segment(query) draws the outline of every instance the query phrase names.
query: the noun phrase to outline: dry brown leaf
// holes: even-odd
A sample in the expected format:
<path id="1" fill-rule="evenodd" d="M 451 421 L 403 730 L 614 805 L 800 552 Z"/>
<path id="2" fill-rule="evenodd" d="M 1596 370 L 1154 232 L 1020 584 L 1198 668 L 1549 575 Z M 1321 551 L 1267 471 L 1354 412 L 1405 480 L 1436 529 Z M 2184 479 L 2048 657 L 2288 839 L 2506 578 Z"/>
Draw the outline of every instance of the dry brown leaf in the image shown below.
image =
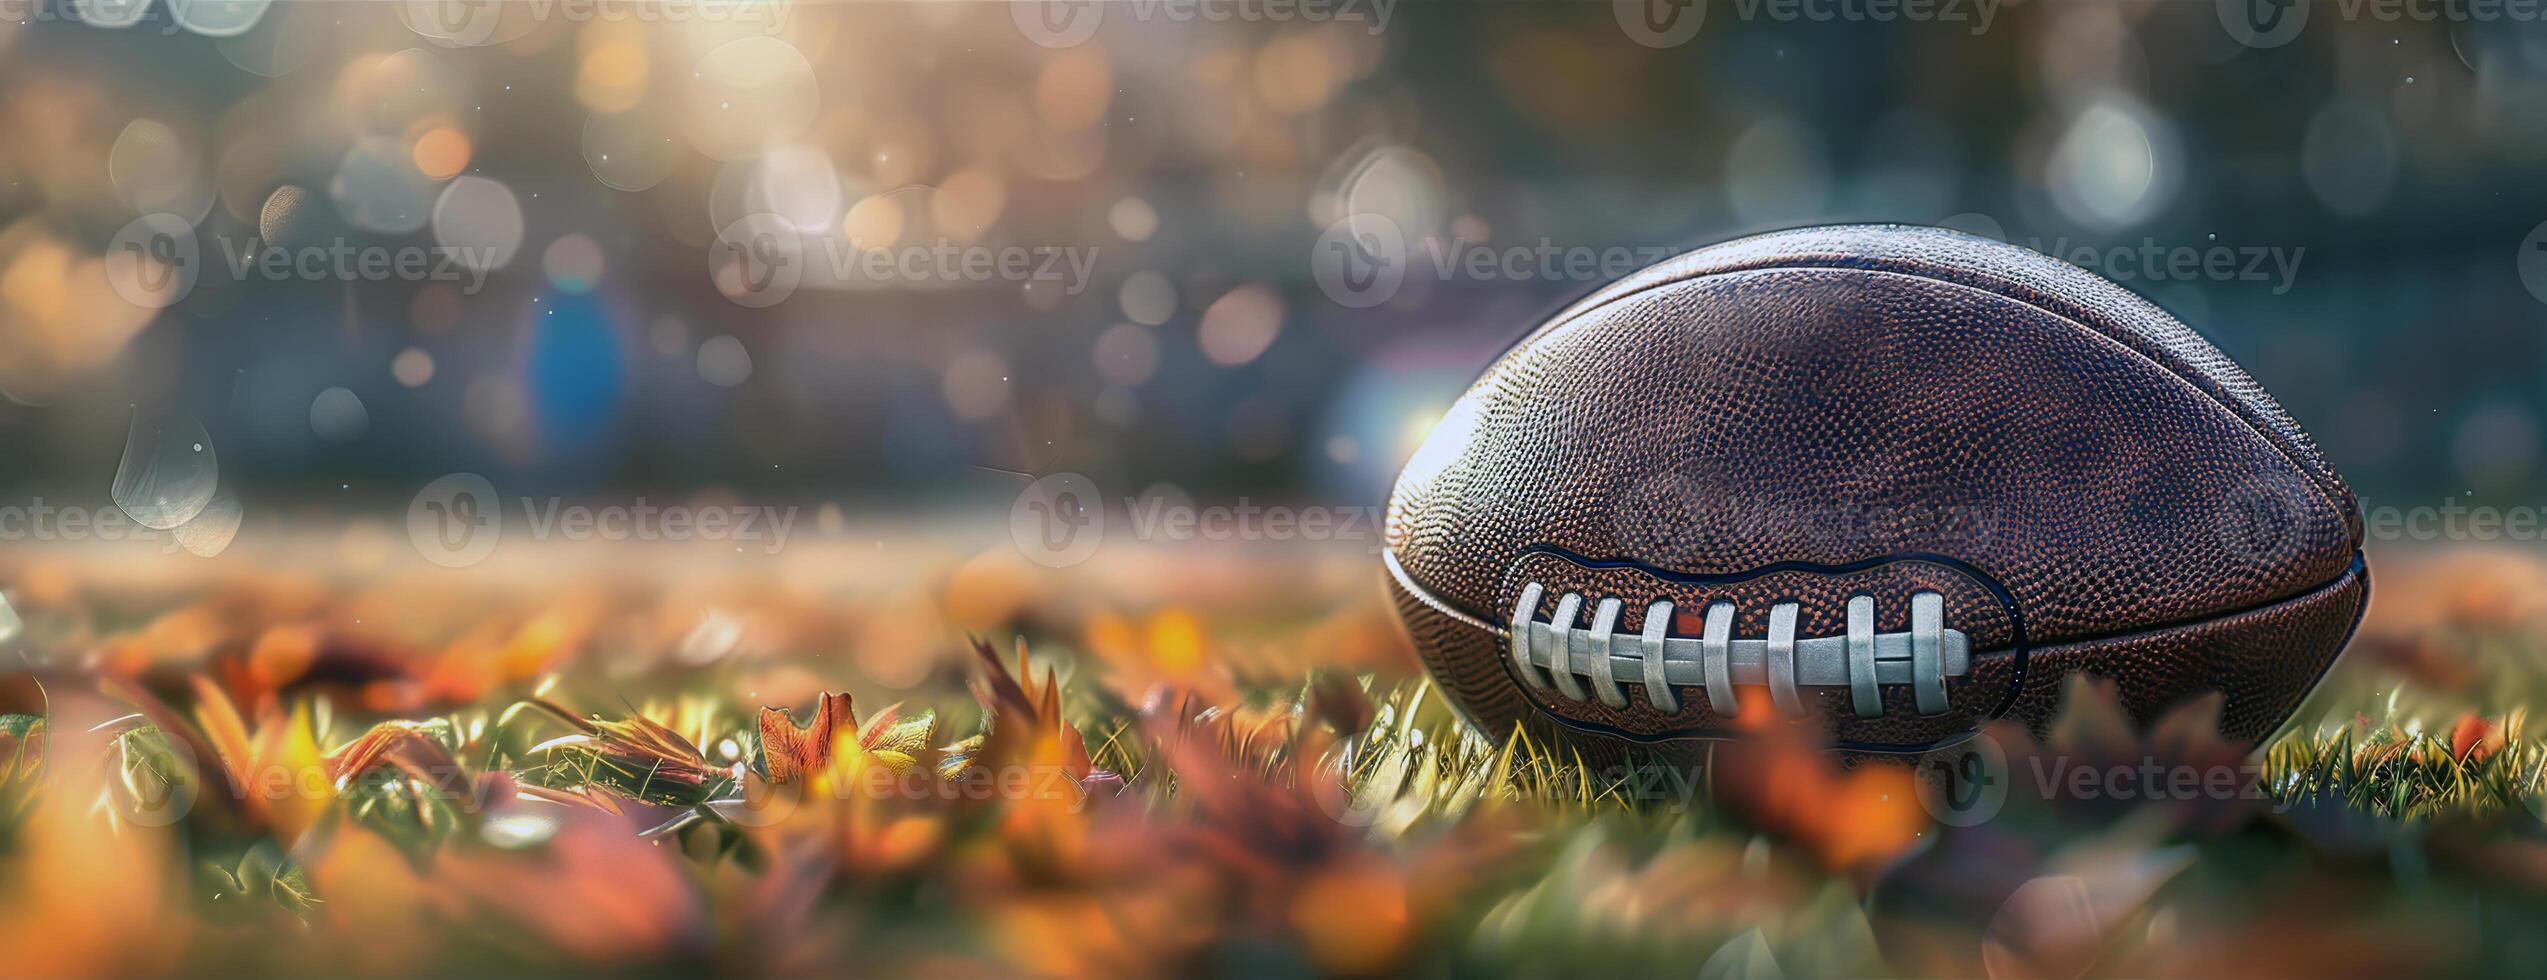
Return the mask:
<path id="1" fill-rule="evenodd" d="M 830 763 L 836 733 L 854 731 L 856 725 L 850 695 L 825 693 L 820 696 L 811 722 L 799 727 L 787 709 L 763 707 L 758 718 L 758 727 L 769 775 L 774 784 L 786 784 L 804 775 L 823 771 Z"/>

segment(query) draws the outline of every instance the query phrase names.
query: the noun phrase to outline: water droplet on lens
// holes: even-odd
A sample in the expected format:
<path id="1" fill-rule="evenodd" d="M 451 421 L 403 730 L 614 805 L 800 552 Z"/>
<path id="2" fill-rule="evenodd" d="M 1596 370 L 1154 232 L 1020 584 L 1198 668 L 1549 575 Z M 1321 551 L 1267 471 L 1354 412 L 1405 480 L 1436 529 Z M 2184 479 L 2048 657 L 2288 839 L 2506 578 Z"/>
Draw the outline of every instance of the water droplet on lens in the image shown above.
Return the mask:
<path id="1" fill-rule="evenodd" d="M 138 23 L 148 14 L 149 0 L 71 0 L 70 7 L 82 21 L 93 27 L 108 29 L 122 29 Z"/>
<path id="2" fill-rule="evenodd" d="M 310 421 L 313 432 L 323 439 L 333 442 L 350 442 L 360 437 L 368 426 L 367 410 L 357 395 L 345 387 L 331 387 L 316 395 L 310 407 Z"/>
<path id="3" fill-rule="evenodd" d="M 587 119 L 580 142 L 588 165 L 601 183 L 621 191 L 643 191 L 662 181 L 675 163 L 668 125 L 639 110 L 615 114 L 597 114 Z"/>
<path id="4" fill-rule="evenodd" d="M 199 35 L 217 38 L 234 37 L 245 33 L 256 26 L 270 7 L 272 0 L 168 0 L 168 9 L 171 19 L 179 26 Z"/>
<path id="5" fill-rule="evenodd" d="M 201 423 L 190 416 L 137 412 L 111 490 L 111 498 L 134 521 L 155 530 L 170 530 L 196 517 L 212 499 L 218 486 L 217 452 Z"/>
<path id="6" fill-rule="evenodd" d="M 215 495 L 195 517 L 174 529 L 172 533 L 180 545 L 195 556 L 210 558 L 222 553 L 236 536 L 242 521 L 242 510 L 234 494 L 224 485 L 216 490 Z"/>

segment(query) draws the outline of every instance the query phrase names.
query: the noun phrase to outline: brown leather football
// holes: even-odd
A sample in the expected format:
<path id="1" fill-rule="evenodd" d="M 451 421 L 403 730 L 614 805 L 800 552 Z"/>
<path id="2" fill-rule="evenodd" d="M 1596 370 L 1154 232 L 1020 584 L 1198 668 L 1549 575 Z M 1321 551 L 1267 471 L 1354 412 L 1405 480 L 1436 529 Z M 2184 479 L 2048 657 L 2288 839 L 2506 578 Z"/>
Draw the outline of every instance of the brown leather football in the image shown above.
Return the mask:
<path id="1" fill-rule="evenodd" d="M 2223 692 L 2222 733 L 2257 740 L 2285 720 L 2347 642 L 2368 597 L 2355 499 L 2302 431 L 2243 370 L 2169 314 L 2095 274 L 2017 247 L 1947 229 L 1848 225 L 1771 233 L 1685 254 L 1605 287 L 1554 316 L 1492 365 L 1438 425 L 1400 477 L 1389 506 L 1384 557 L 1394 601 L 1430 671 L 1471 722 L 1500 737 L 1517 721 L 1611 751 L 1741 735 L 1767 719 L 1791 719 L 1842 750 L 1907 753 L 1954 743 L 1996 717 L 2044 727 L 2072 673 L 2108 677 L 2137 721 L 2208 692 Z"/>

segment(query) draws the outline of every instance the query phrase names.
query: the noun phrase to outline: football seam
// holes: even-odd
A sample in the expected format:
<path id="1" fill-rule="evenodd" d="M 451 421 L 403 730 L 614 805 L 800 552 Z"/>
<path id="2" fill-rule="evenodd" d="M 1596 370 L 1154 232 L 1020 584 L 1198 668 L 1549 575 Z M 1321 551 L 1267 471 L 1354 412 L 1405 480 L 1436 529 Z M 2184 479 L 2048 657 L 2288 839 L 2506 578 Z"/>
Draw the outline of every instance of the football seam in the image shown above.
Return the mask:
<path id="1" fill-rule="evenodd" d="M 2368 606 L 2369 578 L 2367 563 L 2357 551 L 2352 562 L 2343 573 L 2312 589 L 2242 608 L 2171 623 L 2042 643 L 2029 642 L 2022 651 L 2030 656 L 2070 648 L 2161 635 L 2269 612 L 2273 609 L 2318 598 L 2357 581 L 2363 593 L 2346 636 L 2357 630 Z M 1612 726 L 1568 717 L 1531 698 L 1524 701 L 1538 716 L 1565 727 L 1623 738 L 1637 743 L 1656 744 L 1688 740 L 1720 740 L 1729 736 L 1682 734 L 1643 735 Z M 1508 635 L 1503 629 L 1466 614 L 1432 594 L 1406 574 L 1389 551 L 1381 552 L 1397 587 L 1426 606 L 1464 624 L 1482 628 L 1499 637 Z M 1922 746 L 1851 742 L 1834 743 L 1833 748 L 1886 753 L 1925 751 L 1962 741 L 1981 731 L 1976 729 Z M 2005 657 L 2019 650 L 1975 651 L 1972 655 L 1976 663 L 1985 656 Z M 1990 721 L 2003 717 L 2008 706 L 2004 704 L 1989 716 Z M 2332 656 L 2318 671 L 2319 678 L 2332 666 Z M 1507 679 L 1511 681 L 1509 664 L 1498 658 Z"/>
<path id="2" fill-rule="evenodd" d="M 2039 638 L 2028 636 L 2022 646 L 1973 651 L 1972 658 L 2003 658 L 2020 652 L 2037 653 L 2048 648 L 2102 642 L 2195 627 L 2263 611 L 2283 604 L 2312 598 L 2339 587 L 2356 574 L 2367 578 L 2366 558 L 2357 550 L 2345 568 L 2327 580 L 2287 594 L 2228 609 L 2207 612 L 2197 616 L 2160 623 L 2136 624 L 2131 628 L 2070 636 Z M 1384 567 L 1407 594 L 1429 607 L 1465 625 L 1484 630 L 1497 638 L 1509 639 L 1510 629 L 1460 608 L 1439 596 L 1404 567 L 1391 548 L 1381 549 Z"/>
<path id="3" fill-rule="evenodd" d="M 2029 639 L 2025 647 L 2027 654 L 2040 654 L 2052 648 L 2108 642 L 2206 626 L 2217 622 L 2267 611 L 2277 606 L 2313 599 L 2346 585 L 2348 580 L 2357 576 L 2367 581 L 2367 563 L 2363 553 L 2355 551 L 2349 564 L 2340 572 L 2326 581 L 2285 596 L 2265 600 L 2246 606 L 2168 622 L 2134 626 L 2130 628 L 2045 640 Z M 1973 659 L 2005 657 L 2016 651 L 2003 649 L 1972 652 Z"/>

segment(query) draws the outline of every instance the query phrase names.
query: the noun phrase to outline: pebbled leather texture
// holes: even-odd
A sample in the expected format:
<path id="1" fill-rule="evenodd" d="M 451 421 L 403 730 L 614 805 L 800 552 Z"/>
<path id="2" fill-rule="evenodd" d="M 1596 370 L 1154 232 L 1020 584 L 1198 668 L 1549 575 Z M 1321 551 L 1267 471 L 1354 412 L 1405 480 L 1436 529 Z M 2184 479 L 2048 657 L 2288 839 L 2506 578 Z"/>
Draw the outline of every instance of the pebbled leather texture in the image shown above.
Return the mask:
<path id="1" fill-rule="evenodd" d="M 1410 461 L 1391 500 L 1385 542 L 1408 580 L 1392 586 L 1417 646 L 1451 698 L 1489 730 L 1532 715 L 1570 731 L 1632 741 L 1725 733 L 1686 687 L 1682 711 L 1665 715 L 1638 697 L 1624 710 L 1530 690 L 1511 674 L 1498 634 L 1467 622 L 1502 623 L 1526 580 L 1632 601 L 1619 629 L 1635 627 L 1650 596 L 1676 601 L 1674 635 L 1692 635 L 1707 592 L 1686 580 L 1745 577 L 1738 635 L 1758 636 L 1768 598 L 1801 599 L 1807 634 L 1829 635 L 1849 594 L 1873 593 L 1886 624 L 1896 624 L 1924 565 L 1892 565 L 1878 583 L 1771 570 L 1793 562 L 1837 567 L 1893 556 L 1930 555 L 1967 565 L 2007 591 L 2006 611 L 1967 582 L 1950 589 L 1947 625 L 1976 636 L 1976 671 L 1952 686 L 1953 711 L 1924 718 L 1908 709 L 1909 691 L 1886 690 L 1883 718 L 1853 719 L 1841 692 L 1818 695 L 1840 742 L 1907 749 L 1966 733 L 1998 708 L 2037 723 L 2047 677 L 2082 670 L 2116 678 L 2135 712 L 2215 688 L 2230 694 L 2226 726 L 2261 735 L 2285 718 L 2348 638 L 2367 586 L 2355 570 L 2362 533 L 2352 495 L 2293 421 L 2240 368 L 2166 313 L 2090 273 L 2010 245 L 1939 229 L 1863 226 L 1774 233 L 1691 253 L 1607 286 L 1533 332 L 1485 373 Z M 1624 560 L 1635 568 L 1596 570 L 1529 556 L 1535 551 Z"/>

